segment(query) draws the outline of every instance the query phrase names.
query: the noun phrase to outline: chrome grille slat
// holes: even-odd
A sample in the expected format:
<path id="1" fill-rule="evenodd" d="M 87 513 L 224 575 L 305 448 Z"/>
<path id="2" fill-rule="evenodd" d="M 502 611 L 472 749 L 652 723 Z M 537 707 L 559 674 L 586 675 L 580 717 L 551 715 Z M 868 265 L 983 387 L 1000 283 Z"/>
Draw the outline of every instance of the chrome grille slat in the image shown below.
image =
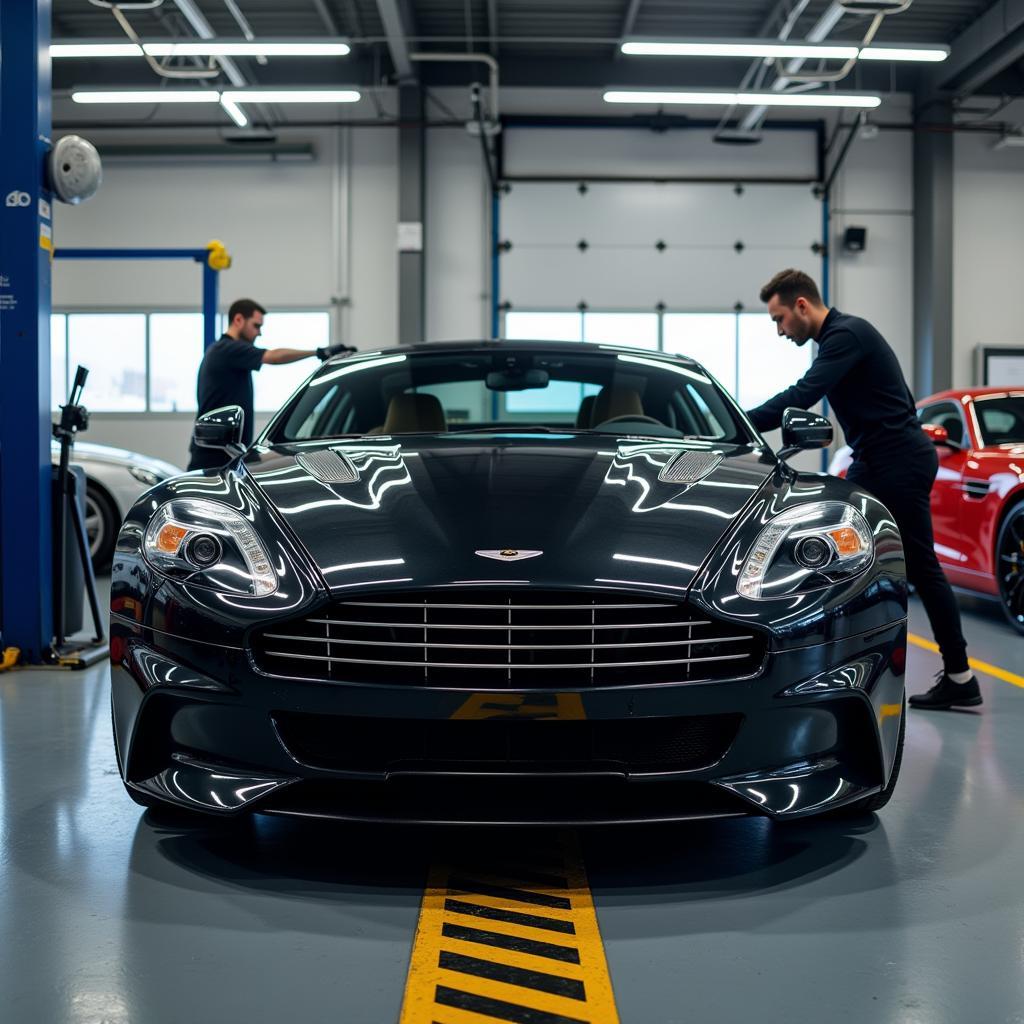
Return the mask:
<path id="1" fill-rule="evenodd" d="M 478 603 L 474 604 L 463 603 L 391 602 L 366 602 L 344 601 L 342 607 L 421 608 L 425 606 L 431 609 L 454 610 L 496 610 L 504 612 L 509 608 L 507 604 Z M 588 604 L 517 604 L 512 606 L 514 611 L 529 610 L 589 611 L 596 608 L 600 610 L 646 610 L 666 607 L 662 604 L 604 604 L 600 605 Z"/>
<path id="2" fill-rule="evenodd" d="M 447 649 L 538 651 L 575 650 L 597 650 L 697 645 L 736 642 L 749 642 L 750 636 L 640 642 L 627 642 L 615 644 L 569 644 L 547 645 L 483 644 L 459 644 L 386 641 L 388 647 Z M 367 646 L 382 646 L 385 641 L 332 638 L 286 634 L 264 633 L 265 638 L 301 642 Z"/>
<path id="3" fill-rule="evenodd" d="M 515 663 L 507 667 L 516 670 L 558 670 L 604 668 L 631 668 L 667 665 L 685 665 L 697 663 L 739 660 L 747 657 L 746 653 L 740 654 L 684 659 L 652 660 L 627 662 L 569 663 Z M 329 656 L 299 654 L 292 652 L 267 650 L 266 655 L 292 658 L 309 661 L 416 668 L 441 668 L 472 669 L 484 671 L 495 668 L 493 664 L 467 662 L 459 663 L 341 658 Z"/>
<path id="4" fill-rule="evenodd" d="M 429 629 L 468 629 L 498 631 L 517 630 L 545 630 L 576 631 L 638 629 L 704 626 L 712 624 L 705 621 L 677 621 L 673 622 L 633 623 L 562 625 L 532 624 L 517 624 L 429 623 Z M 426 624 L 409 622 L 383 622 L 359 620 L 307 619 L 308 623 L 338 626 L 351 626 L 389 628 L 423 629 Z"/>
<path id="5" fill-rule="evenodd" d="M 576 689 L 749 678 L 762 662 L 766 652 L 765 636 L 734 622 L 718 621 L 681 602 L 644 596 L 634 603 L 621 593 L 452 587 L 437 591 L 366 595 L 365 600 L 340 599 L 309 617 L 273 625 L 253 636 L 253 656 L 258 666 L 269 675 L 395 686 L 434 687 L 459 690 Z"/>

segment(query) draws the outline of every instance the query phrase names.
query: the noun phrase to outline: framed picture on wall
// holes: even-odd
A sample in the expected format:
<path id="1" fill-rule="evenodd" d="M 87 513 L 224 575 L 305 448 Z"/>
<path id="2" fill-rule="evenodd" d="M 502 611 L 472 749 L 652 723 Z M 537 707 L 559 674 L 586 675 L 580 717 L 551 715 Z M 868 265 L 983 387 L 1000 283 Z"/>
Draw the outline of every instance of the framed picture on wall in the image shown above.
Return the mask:
<path id="1" fill-rule="evenodd" d="M 976 363 L 976 379 L 984 386 L 1024 386 L 1024 346 L 988 346 L 978 345 L 975 351 Z"/>

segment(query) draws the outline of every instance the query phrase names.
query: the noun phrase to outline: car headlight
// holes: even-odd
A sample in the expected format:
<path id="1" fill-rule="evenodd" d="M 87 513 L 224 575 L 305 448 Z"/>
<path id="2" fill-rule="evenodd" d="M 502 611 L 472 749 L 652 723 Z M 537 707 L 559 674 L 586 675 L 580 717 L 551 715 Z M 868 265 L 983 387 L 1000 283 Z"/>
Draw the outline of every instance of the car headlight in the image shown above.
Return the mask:
<path id="1" fill-rule="evenodd" d="M 154 486 L 165 478 L 150 470 L 136 466 L 129 466 L 128 471 L 134 478 L 148 487 Z"/>
<path id="2" fill-rule="evenodd" d="M 784 512 L 764 526 L 743 563 L 737 584 L 739 595 L 757 600 L 816 590 L 855 576 L 870 564 L 874 555 L 873 538 L 865 518 L 852 506 L 838 500 L 805 504 Z"/>
<path id="3" fill-rule="evenodd" d="M 235 510 L 217 502 L 203 499 L 174 499 L 159 507 L 147 527 L 144 539 L 144 556 L 153 566 L 167 575 L 206 587 L 259 597 L 268 596 L 276 591 L 278 583 L 268 552 L 249 522 Z"/>

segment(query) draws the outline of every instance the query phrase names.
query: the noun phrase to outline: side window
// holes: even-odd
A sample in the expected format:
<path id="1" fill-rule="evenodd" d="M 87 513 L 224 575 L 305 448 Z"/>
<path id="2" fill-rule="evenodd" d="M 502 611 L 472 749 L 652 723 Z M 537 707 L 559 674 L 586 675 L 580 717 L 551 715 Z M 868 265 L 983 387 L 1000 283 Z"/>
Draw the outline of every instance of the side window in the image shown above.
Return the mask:
<path id="1" fill-rule="evenodd" d="M 963 420 L 957 404 L 952 402 L 942 402 L 922 409 L 919 416 L 921 422 L 946 428 L 950 440 L 959 445 L 964 444 L 965 432 Z"/>

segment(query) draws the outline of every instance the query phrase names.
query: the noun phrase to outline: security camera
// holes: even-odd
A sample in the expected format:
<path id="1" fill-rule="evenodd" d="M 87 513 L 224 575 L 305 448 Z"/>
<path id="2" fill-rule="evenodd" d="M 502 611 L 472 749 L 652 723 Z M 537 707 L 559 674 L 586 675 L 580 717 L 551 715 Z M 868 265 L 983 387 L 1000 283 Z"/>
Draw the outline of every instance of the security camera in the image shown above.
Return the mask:
<path id="1" fill-rule="evenodd" d="M 76 205 L 92 197 L 98 189 L 102 181 L 102 166 L 98 151 L 88 140 L 76 135 L 68 135 L 59 139 L 50 152 L 48 165 L 51 188 L 58 199 L 66 203 Z"/>

